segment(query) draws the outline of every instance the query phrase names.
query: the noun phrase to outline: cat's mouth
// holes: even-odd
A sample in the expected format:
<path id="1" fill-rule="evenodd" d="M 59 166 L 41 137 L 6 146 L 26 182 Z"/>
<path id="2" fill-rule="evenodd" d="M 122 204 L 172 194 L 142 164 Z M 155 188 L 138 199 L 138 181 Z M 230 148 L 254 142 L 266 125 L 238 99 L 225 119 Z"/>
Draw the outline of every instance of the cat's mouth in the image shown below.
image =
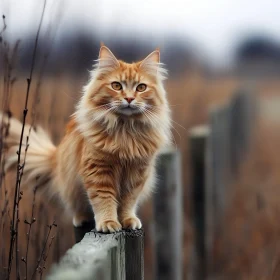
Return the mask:
<path id="1" fill-rule="evenodd" d="M 119 107 L 117 111 L 118 113 L 123 115 L 130 116 L 134 114 L 138 114 L 142 112 L 141 111 L 139 107 L 129 104 L 128 105 L 122 106 Z"/>

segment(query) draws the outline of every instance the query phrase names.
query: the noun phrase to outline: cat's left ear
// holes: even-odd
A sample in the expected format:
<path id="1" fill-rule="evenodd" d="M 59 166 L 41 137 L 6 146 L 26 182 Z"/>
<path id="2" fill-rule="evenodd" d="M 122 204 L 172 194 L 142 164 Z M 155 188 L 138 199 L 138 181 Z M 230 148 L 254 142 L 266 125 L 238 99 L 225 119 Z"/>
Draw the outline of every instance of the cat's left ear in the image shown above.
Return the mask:
<path id="1" fill-rule="evenodd" d="M 156 64 L 160 63 L 160 53 L 159 49 L 157 49 L 151 53 L 141 62 L 140 67 L 144 67 L 151 64 Z"/>
<path id="2" fill-rule="evenodd" d="M 156 77 L 162 80 L 166 79 L 167 74 L 167 70 L 163 68 L 163 64 L 161 63 L 160 62 L 160 53 L 159 49 L 156 49 L 156 50 L 149 54 L 140 64 L 140 68 L 147 73 Z"/>
<path id="3" fill-rule="evenodd" d="M 109 48 L 102 44 L 101 43 L 100 52 L 99 50 L 98 66 L 99 70 L 106 71 L 111 71 L 118 68 L 120 66 L 119 62 Z"/>

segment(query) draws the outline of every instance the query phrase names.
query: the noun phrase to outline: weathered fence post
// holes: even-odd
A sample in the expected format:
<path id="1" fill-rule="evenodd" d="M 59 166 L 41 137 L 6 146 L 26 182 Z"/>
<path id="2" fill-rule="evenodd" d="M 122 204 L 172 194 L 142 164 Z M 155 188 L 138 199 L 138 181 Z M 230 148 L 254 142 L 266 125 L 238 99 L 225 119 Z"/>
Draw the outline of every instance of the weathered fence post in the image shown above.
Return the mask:
<path id="1" fill-rule="evenodd" d="M 215 261 L 213 258 L 213 243 L 223 235 L 223 224 L 224 214 L 229 201 L 231 191 L 228 187 L 237 175 L 240 163 L 245 155 L 249 145 L 253 126 L 256 121 L 256 104 L 255 97 L 250 93 L 241 91 L 236 93 L 227 105 L 215 109 L 210 112 L 210 121 L 209 126 L 204 126 L 194 127 L 190 132 L 190 147 L 191 155 L 192 183 L 193 220 L 195 241 L 193 249 L 191 270 L 189 274 L 191 280 L 196 280 L 209 279 L 211 268 Z"/>
<path id="2" fill-rule="evenodd" d="M 181 163 L 179 151 L 169 150 L 165 150 L 159 157 L 157 169 L 158 178 L 156 191 L 153 198 L 154 210 L 154 231 L 155 273 L 155 280 L 182 280 L 182 238 L 183 234 L 182 203 Z"/>
<path id="3" fill-rule="evenodd" d="M 229 186 L 237 175 L 240 163 L 244 158 L 250 142 L 253 127 L 256 121 L 257 111 L 255 96 L 249 92 L 239 91 L 233 97 L 228 105 L 213 110 L 210 115 L 210 133 L 207 141 L 206 158 L 206 163 L 207 167 L 206 172 L 205 210 L 206 220 L 205 230 L 206 244 L 206 255 L 208 271 L 212 269 L 214 262 L 213 255 L 213 245 L 214 241 L 219 239 L 223 234 L 223 226 L 224 216 L 232 191 Z"/>
<path id="4" fill-rule="evenodd" d="M 193 213 L 192 217 L 194 229 L 194 240 L 191 265 L 190 271 L 188 274 L 191 279 L 198 280 L 204 280 L 206 275 L 206 267 L 205 244 L 205 225 L 206 221 L 205 204 L 205 188 L 206 156 L 206 146 L 207 138 L 209 135 L 209 126 L 197 126 L 190 130 L 189 138 L 190 150 L 191 178 L 191 191 L 192 213 Z"/>
<path id="5" fill-rule="evenodd" d="M 130 231 L 123 231 L 111 234 L 105 234 L 92 231 L 92 232 L 87 233 L 80 243 L 78 243 L 69 250 L 58 264 L 53 266 L 50 273 L 46 279 L 49 280 L 130 280 L 144 280 L 144 234 L 143 230 L 132 230 Z"/>

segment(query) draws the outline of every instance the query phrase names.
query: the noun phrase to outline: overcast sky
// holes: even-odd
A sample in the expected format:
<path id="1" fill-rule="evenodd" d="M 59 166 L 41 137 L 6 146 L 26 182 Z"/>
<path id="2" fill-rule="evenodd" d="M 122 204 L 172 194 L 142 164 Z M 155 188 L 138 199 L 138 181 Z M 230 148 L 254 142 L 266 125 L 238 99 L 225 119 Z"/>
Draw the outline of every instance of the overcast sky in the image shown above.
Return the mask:
<path id="1" fill-rule="evenodd" d="M 249 34 L 258 33 L 273 37 L 280 42 L 280 0 L 267 0 L 263 1 L 253 0 L 176 0 L 169 1 L 163 0 L 99 0 L 48 0 L 44 23 L 51 21 L 56 14 L 59 6 L 63 6 L 60 26 L 60 31 L 65 28 L 72 29 L 78 26 L 85 26 L 97 28 L 101 35 L 106 32 L 117 34 L 121 36 L 130 35 L 146 37 L 152 36 L 160 42 L 169 34 L 175 34 L 180 37 L 193 40 L 200 48 L 204 50 L 211 59 L 223 62 L 230 56 L 237 40 Z M 21 37 L 24 33 L 37 28 L 43 0 L 0 0 L 0 12 L 6 15 L 9 26 L 9 33 Z"/>

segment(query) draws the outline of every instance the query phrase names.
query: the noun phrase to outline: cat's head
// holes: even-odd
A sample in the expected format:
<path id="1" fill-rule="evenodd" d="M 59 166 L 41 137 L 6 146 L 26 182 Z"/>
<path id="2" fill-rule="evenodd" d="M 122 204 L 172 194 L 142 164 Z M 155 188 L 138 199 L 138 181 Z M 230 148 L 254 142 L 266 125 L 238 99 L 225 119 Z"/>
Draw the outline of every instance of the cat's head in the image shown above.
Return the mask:
<path id="1" fill-rule="evenodd" d="M 102 45 L 99 53 L 99 57 L 92 73 L 91 80 L 84 90 L 84 95 L 80 104 L 80 109 L 87 110 L 87 114 L 95 121 L 104 122 L 113 122 L 121 119 L 125 121 L 136 120 L 155 124 L 160 121 L 163 111 L 168 109 L 165 92 L 162 81 L 165 79 L 167 71 L 162 66 L 160 62 L 160 53 L 158 49 L 149 54 L 146 58 L 139 62 L 133 63 L 127 63 L 117 59 L 111 51 L 106 46 Z"/>

